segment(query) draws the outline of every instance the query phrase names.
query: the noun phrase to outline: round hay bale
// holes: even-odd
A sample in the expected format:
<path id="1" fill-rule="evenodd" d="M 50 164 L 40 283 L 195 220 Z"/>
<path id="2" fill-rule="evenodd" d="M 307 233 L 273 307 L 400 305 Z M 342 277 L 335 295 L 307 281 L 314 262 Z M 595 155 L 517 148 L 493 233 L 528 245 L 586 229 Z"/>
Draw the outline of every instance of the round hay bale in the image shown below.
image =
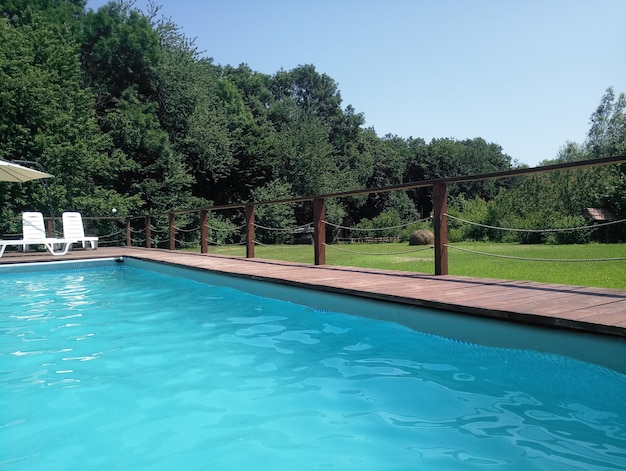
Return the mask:
<path id="1" fill-rule="evenodd" d="M 434 245 L 434 235 L 431 230 L 425 229 L 420 229 L 413 232 L 409 237 L 409 246 L 418 245 Z"/>

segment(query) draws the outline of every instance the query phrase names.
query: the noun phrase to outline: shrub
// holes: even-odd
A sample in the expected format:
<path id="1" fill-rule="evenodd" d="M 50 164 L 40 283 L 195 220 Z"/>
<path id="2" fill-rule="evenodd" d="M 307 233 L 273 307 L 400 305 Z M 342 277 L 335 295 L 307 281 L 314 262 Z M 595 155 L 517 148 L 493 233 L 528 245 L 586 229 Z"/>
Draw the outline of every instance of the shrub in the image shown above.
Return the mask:
<path id="1" fill-rule="evenodd" d="M 448 242 L 453 243 L 461 242 L 465 241 L 465 233 L 464 229 L 458 228 L 450 228 L 448 231 Z"/>
<path id="2" fill-rule="evenodd" d="M 546 213 L 534 212 L 525 216 L 512 219 L 511 223 L 511 227 L 527 230 L 527 232 L 522 231 L 516 232 L 519 242 L 523 244 L 537 244 L 544 243 L 546 239 L 546 233 L 539 230 L 543 229 L 547 229 L 551 227 L 551 221 L 549 215 Z"/>
<path id="3" fill-rule="evenodd" d="M 399 237 L 399 230 L 398 228 L 401 224 L 401 219 L 399 213 L 394 210 L 388 210 L 371 219 L 364 218 L 354 227 L 360 229 L 357 233 L 363 237 Z"/>
<path id="4" fill-rule="evenodd" d="M 590 242 L 593 229 L 578 229 L 576 230 L 557 232 L 551 232 L 547 234 L 546 243 L 551 244 L 582 244 Z M 553 228 L 557 229 L 561 229 L 587 226 L 585 219 L 581 216 L 565 216 L 554 220 Z"/>

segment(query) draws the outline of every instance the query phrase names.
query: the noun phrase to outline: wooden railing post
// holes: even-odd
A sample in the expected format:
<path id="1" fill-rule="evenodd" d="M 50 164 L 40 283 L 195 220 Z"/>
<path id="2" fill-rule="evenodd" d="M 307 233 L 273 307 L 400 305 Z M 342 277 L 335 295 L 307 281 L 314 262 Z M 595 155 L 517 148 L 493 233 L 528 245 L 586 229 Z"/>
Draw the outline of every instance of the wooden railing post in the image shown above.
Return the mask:
<path id="1" fill-rule="evenodd" d="M 254 241 L 255 236 L 254 225 L 254 221 L 255 217 L 254 212 L 254 204 L 248 203 L 245 208 L 246 226 L 246 258 L 254 258 L 255 254 L 254 253 L 255 246 Z"/>
<path id="2" fill-rule="evenodd" d="M 175 242 L 175 224 L 174 226 L 175 214 L 171 212 L 168 215 L 169 237 L 169 248 L 170 250 L 174 250 L 176 249 Z"/>
<path id="3" fill-rule="evenodd" d="M 314 261 L 315 265 L 326 265 L 325 246 L 325 198 L 314 198 L 313 203 L 314 229 Z"/>
<path id="4" fill-rule="evenodd" d="M 145 244 L 146 248 L 151 248 L 151 221 L 151 217 L 146 215 L 145 220 L 145 228 L 146 240 Z"/>
<path id="5" fill-rule="evenodd" d="M 208 210 L 202 209 L 200 212 L 200 241 L 201 253 L 208 253 Z"/>
<path id="6" fill-rule="evenodd" d="M 433 186 L 433 208 L 435 245 L 434 249 L 435 263 L 435 275 L 448 275 L 448 254 L 447 247 L 448 241 L 447 210 L 447 192 L 445 183 L 435 183 Z"/>

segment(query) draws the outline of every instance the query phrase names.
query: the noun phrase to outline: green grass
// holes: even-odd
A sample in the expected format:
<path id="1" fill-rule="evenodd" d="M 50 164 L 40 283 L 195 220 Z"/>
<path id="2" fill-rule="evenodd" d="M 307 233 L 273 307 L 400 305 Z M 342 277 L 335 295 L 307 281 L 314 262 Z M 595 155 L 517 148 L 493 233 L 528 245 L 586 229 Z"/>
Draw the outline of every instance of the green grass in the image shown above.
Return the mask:
<path id="1" fill-rule="evenodd" d="M 626 260 L 583 262 L 552 262 L 521 260 L 481 255 L 461 251 L 451 247 L 449 251 L 449 273 L 453 275 L 518 280 L 528 280 L 547 283 L 626 289 Z M 348 266 L 418 272 L 430 274 L 434 273 L 434 258 L 432 249 L 423 250 L 423 247 L 410 247 L 405 243 L 381 243 L 377 244 L 343 244 L 326 246 L 326 260 L 328 265 Z M 478 242 L 451 244 L 453 247 L 502 256 L 534 259 L 581 260 L 615 258 L 626 258 L 626 244 L 544 245 L 529 245 Z M 256 258 L 312 263 L 314 259 L 313 247 L 309 245 L 277 245 L 273 246 L 258 246 L 254 249 Z M 245 256 L 245 247 L 241 246 L 210 247 L 209 253 L 240 256 Z"/>

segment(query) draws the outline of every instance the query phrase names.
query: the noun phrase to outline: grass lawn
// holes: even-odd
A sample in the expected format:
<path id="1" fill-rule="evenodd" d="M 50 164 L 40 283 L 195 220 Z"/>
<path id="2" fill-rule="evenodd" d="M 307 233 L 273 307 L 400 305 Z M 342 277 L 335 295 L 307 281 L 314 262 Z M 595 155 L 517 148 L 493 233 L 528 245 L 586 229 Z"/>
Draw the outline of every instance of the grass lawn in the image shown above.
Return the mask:
<path id="1" fill-rule="evenodd" d="M 539 282 L 626 289 L 626 244 L 545 245 L 526 245 L 497 243 L 453 243 L 449 249 L 449 274 L 502 279 L 530 280 Z M 401 243 L 371 243 L 327 245 L 326 260 L 328 265 L 364 267 L 434 274 L 434 259 L 433 250 Z M 255 257 L 259 258 L 309 263 L 313 263 L 314 258 L 313 247 L 309 245 L 276 245 L 272 246 L 256 246 Z M 580 260 L 621 258 L 625 260 L 579 262 L 537 261 L 502 258 L 465 252 L 460 249 L 502 256 L 533 259 Z M 240 246 L 209 247 L 209 253 L 245 256 L 245 247 Z"/>

